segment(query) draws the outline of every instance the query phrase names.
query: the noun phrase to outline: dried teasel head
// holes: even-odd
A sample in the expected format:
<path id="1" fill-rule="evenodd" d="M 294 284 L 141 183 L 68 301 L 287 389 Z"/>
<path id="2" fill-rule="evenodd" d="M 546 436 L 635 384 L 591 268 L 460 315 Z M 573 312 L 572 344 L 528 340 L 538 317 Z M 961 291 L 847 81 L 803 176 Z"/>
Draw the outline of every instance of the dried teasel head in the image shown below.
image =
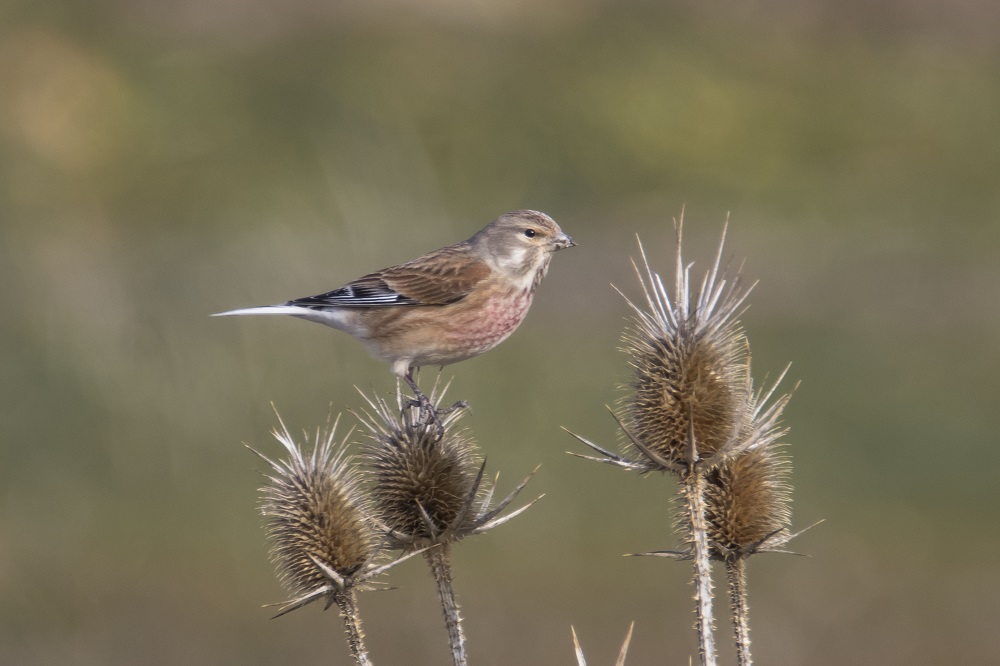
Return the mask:
<path id="1" fill-rule="evenodd" d="M 780 438 L 788 431 L 778 422 L 791 394 L 783 395 L 769 405 L 765 405 L 777 387 L 777 383 L 766 395 L 756 393 L 751 402 L 750 415 L 739 444 L 740 452 L 728 457 L 707 474 L 705 492 L 705 514 L 709 543 L 714 558 L 732 561 L 765 550 L 776 550 L 793 536 L 788 532 L 791 516 L 791 488 L 789 481 L 791 467 L 788 458 L 780 453 Z"/>
<path id="2" fill-rule="evenodd" d="M 325 596 L 329 607 L 335 594 L 361 585 L 386 567 L 375 567 L 374 562 L 380 553 L 380 538 L 370 518 L 366 500 L 360 491 L 358 475 L 345 451 L 346 439 L 335 445 L 336 421 L 324 430 L 316 429 L 311 452 L 305 452 L 296 442 L 279 416 L 280 427 L 272 433 L 286 450 L 287 458 L 273 460 L 254 450 L 271 467 L 267 483 L 261 490 L 261 511 L 265 517 L 270 556 L 278 571 L 279 579 L 294 598 L 283 605 L 280 615 Z"/>
<path id="3" fill-rule="evenodd" d="M 791 487 L 787 482 L 790 467 L 788 461 L 776 451 L 773 445 L 752 450 L 723 463 L 708 474 L 705 494 L 707 531 L 713 557 L 726 560 L 746 556 L 767 548 L 771 541 L 780 542 L 790 523 Z"/>
<path id="4" fill-rule="evenodd" d="M 749 373 L 745 339 L 738 318 L 749 290 L 742 287 L 739 273 L 730 279 L 721 266 L 725 229 L 714 263 L 702 281 L 696 297 L 692 292 L 691 266 L 684 264 L 681 252 L 681 223 L 678 223 L 674 294 L 669 294 L 660 276 L 652 270 L 641 244 L 642 268 L 635 266 L 645 297 L 646 305 L 629 304 L 634 311 L 633 320 L 622 338 L 633 374 L 618 410 L 619 419 L 630 440 L 652 469 L 688 467 L 732 445 L 745 420 L 749 388 Z"/>
<path id="5" fill-rule="evenodd" d="M 368 405 L 363 414 L 357 414 L 368 437 L 364 452 L 374 511 L 392 546 L 409 549 L 454 541 L 489 530 L 521 513 L 529 504 L 502 517 L 497 518 L 526 484 L 527 478 L 507 497 L 491 506 L 495 483 L 483 483 L 485 464 L 467 431 L 455 427 L 465 410 L 453 409 L 441 418 L 443 433 L 433 424 L 420 423 L 420 407 L 405 400 L 397 383 L 394 407 L 379 397 L 370 398 L 361 392 Z M 445 391 L 438 392 L 436 387 L 429 399 L 437 409 Z"/>

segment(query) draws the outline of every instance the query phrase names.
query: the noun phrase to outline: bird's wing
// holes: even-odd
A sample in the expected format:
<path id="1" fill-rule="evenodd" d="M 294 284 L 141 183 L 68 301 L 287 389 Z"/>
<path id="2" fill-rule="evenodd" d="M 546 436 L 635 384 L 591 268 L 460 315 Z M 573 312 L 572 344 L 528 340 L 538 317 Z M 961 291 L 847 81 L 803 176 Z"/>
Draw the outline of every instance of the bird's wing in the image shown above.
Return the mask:
<path id="1" fill-rule="evenodd" d="M 334 307 L 385 307 L 405 305 L 444 305 L 462 300 L 491 273 L 489 266 L 473 254 L 465 244 L 447 247 L 406 263 L 369 274 L 357 279 L 338 289 L 322 294 L 290 301 L 286 304 L 315 309 Z"/>

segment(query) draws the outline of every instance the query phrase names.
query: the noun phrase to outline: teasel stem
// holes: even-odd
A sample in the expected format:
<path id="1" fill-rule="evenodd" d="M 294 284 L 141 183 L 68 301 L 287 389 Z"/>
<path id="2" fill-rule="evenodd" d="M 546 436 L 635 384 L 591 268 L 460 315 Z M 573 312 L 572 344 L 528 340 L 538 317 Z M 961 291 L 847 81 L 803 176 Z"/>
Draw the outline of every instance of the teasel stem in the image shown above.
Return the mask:
<path id="1" fill-rule="evenodd" d="M 340 590 L 333 593 L 333 600 L 339 609 L 341 617 L 344 621 L 348 644 L 353 658 L 359 666 L 372 666 L 364 641 L 364 635 L 361 625 L 361 619 L 356 602 L 356 592 L 352 589 Z"/>
<path id="2" fill-rule="evenodd" d="M 436 583 L 443 612 L 452 654 L 454 666 L 466 666 L 465 638 L 462 626 L 460 613 L 452 583 L 450 543 L 445 542 L 433 548 L 428 549 L 424 554 Z"/>
<path id="3" fill-rule="evenodd" d="M 750 646 L 750 636 L 749 613 L 747 598 L 746 558 L 739 557 L 734 560 L 726 562 L 726 566 L 732 617 L 739 666 L 752 666 L 752 661 Z"/>
<path id="4" fill-rule="evenodd" d="M 696 619 L 696 627 L 699 640 L 700 661 L 702 666 L 716 666 L 716 653 L 714 639 L 714 624 L 712 583 L 704 497 L 706 482 L 704 475 L 692 465 L 681 484 L 687 510 L 693 552 Z"/>

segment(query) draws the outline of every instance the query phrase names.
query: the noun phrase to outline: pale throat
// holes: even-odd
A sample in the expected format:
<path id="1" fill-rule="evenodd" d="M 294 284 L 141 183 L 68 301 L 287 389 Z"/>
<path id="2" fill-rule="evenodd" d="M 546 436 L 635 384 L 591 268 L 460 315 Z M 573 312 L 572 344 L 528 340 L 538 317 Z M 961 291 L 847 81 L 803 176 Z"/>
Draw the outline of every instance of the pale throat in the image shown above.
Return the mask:
<path id="1" fill-rule="evenodd" d="M 517 291 L 524 291 L 533 292 L 545 275 L 551 258 L 551 253 L 538 250 L 534 248 L 521 247 L 513 250 L 507 255 L 498 259 L 498 264 L 501 270 L 511 277 L 513 288 Z"/>

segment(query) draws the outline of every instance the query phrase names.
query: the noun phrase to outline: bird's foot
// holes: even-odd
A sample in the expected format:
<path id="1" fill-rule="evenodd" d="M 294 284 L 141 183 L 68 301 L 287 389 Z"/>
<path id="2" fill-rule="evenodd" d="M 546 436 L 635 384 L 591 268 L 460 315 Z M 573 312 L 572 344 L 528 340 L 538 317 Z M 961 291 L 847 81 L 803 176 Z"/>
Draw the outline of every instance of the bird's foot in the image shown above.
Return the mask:
<path id="1" fill-rule="evenodd" d="M 425 395 L 421 394 L 414 399 L 409 400 L 404 404 L 404 409 L 409 409 L 414 407 L 418 407 L 418 414 L 417 419 L 412 423 L 426 427 L 435 426 L 438 439 L 442 438 L 445 431 L 442 418 L 458 410 L 468 408 L 468 403 L 464 400 L 456 402 L 448 408 L 436 408 Z"/>
<path id="2" fill-rule="evenodd" d="M 442 413 L 447 414 L 452 410 L 438 410 L 426 395 L 417 390 L 414 399 L 407 400 L 404 406 L 404 412 L 414 407 L 418 408 L 417 418 L 412 423 L 416 425 L 427 427 L 432 425 L 436 426 L 438 440 L 444 436 L 444 427 L 440 417 Z"/>
<path id="3" fill-rule="evenodd" d="M 438 408 L 418 387 L 411 374 L 407 374 L 404 379 L 410 387 L 414 394 L 414 398 L 407 401 L 404 406 L 404 412 L 414 407 L 418 407 L 418 415 L 414 424 L 428 427 L 432 425 L 436 426 L 438 440 L 443 437 L 445 429 L 441 418 L 457 410 L 467 408 L 468 404 L 464 401 L 458 401 L 448 408 Z"/>

